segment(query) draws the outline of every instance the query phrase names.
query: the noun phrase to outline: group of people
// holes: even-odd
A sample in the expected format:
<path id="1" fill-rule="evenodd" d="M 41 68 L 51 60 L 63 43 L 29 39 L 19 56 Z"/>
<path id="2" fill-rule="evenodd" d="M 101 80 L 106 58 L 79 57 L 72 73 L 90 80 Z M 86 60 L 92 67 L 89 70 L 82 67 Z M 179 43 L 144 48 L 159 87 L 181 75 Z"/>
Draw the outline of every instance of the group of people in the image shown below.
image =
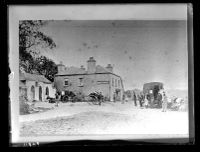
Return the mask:
<path id="1" fill-rule="evenodd" d="M 133 96 L 133 100 L 136 107 L 137 105 L 137 101 L 139 101 L 140 108 L 141 107 L 149 108 L 147 107 L 149 107 L 149 103 L 151 99 L 149 98 L 151 98 L 149 94 L 143 95 L 145 94 L 137 94 L 139 95 L 134 94 Z M 164 90 L 160 90 L 158 93 L 159 97 L 159 100 L 162 104 L 162 112 L 166 112 L 167 108 L 168 98 L 165 91 Z"/>

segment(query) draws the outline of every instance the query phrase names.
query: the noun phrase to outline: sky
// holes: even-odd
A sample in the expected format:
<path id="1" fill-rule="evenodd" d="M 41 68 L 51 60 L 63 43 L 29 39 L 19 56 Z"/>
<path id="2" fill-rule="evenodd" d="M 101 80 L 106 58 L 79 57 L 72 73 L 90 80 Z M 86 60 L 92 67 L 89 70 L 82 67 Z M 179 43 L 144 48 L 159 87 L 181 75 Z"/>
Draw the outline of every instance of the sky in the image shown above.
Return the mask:
<path id="1" fill-rule="evenodd" d="M 62 61 L 65 66 L 73 66 L 80 67 L 81 65 L 88 66 L 86 62 L 92 55 L 95 59 L 97 65 L 105 66 L 111 63 L 114 67 L 114 72 L 122 77 L 125 89 L 136 89 L 134 88 L 142 89 L 144 83 L 156 81 L 157 82 L 163 82 L 166 89 L 180 89 L 182 90 L 187 89 L 188 71 L 187 67 L 188 63 L 187 48 L 187 42 L 186 21 L 182 20 L 58 20 L 49 22 L 46 26 L 41 29 L 44 33 L 52 37 L 57 45 L 56 49 L 44 51 L 44 54 L 55 61 L 56 64 Z"/>

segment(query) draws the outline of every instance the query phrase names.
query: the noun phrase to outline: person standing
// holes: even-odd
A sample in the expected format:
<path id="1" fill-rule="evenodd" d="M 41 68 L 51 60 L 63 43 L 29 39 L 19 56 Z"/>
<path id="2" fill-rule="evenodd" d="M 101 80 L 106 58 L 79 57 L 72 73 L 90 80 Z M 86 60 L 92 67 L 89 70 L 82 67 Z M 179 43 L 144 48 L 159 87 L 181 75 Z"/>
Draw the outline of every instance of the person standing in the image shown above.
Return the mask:
<path id="1" fill-rule="evenodd" d="M 137 106 L 137 98 L 134 92 L 133 98 L 135 106 Z"/>
<path id="2" fill-rule="evenodd" d="M 58 107 L 59 103 L 59 102 L 61 99 L 61 93 L 57 92 L 56 101 L 56 105 L 54 106 Z"/>
<path id="3" fill-rule="evenodd" d="M 157 98 L 158 102 L 158 106 L 161 107 L 162 105 L 162 93 L 160 92 L 158 92 Z"/>
<path id="4" fill-rule="evenodd" d="M 61 93 L 61 99 L 59 100 L 63 101 L 65 94 L 65 92 L 63 90 Z"/>
<path id="5" fill-rule="evenodd" d="M 144 104 L 145 108 L 148 108 L 148 102 L 147 95 L 145 95 L 144 98 Z"/>
<path id="6" fill-rule="evenodd" d="M 140 95 L 138 95 L 138 98 L 139 102 L 141 108 L 142 106 L 142 96 Z"/>
<path id="7" fill-rule="evenodd" d="M 162 105 L 162 112 L 166 112 L 167 108 L 168 99 L 165 92 L 163 92 L 163 96 Z"/>

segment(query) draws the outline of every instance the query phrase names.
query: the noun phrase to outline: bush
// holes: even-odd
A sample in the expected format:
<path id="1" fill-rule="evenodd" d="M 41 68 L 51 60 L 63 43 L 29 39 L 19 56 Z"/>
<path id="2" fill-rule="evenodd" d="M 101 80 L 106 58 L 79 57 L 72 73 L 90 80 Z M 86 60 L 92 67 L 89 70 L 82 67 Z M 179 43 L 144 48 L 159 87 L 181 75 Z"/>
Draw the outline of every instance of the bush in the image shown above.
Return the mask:
<path id="1" fill-rule="evenodd" d="M 24 96 L 20 96 L 19 99 L 20 112 L 20 116 L 21 115 L 29 114 L 30 113 L 29 110 L 30 108 L 27 102 L 28 102 L 27 98 Z"/>
<path id="2" fill-rule="evenodd" d="M 76 93 L 75 95 L 72 99 L 73 102 L 81 102 L 85 101 L 85 95 L 80 92 Z"/>
<path id="3" fill-rule="evenodd" d="M 187 100 L 183 100 L 180 102 L 176 102 L 176 99 L 178 98 L 173 98 L 172 97 L 171 102 L 168 103 L 167 108 L 174 111 L 187 111 L 188 109 L 188 101 Z"/>

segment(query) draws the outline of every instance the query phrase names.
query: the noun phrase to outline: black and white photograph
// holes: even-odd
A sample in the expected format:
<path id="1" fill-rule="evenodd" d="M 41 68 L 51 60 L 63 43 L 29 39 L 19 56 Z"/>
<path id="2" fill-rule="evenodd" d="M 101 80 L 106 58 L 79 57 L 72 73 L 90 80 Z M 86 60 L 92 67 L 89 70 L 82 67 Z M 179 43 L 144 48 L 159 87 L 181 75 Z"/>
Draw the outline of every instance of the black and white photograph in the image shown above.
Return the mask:
<path id="1" fill-rule="evenodd" d="M 68 141 L 77 140 L 111 140 L 116 139 L 129 140 L 158 139 L 189 138 L 189 127 L 188 64 L 188 51 L 187 14 L 188 4 L 132 4 L 130 5 L 87 5 L 25 6 L 9 6 L 9 66 L 12 72 L 9 76 L 11 128 L 12 143 Z"/>

